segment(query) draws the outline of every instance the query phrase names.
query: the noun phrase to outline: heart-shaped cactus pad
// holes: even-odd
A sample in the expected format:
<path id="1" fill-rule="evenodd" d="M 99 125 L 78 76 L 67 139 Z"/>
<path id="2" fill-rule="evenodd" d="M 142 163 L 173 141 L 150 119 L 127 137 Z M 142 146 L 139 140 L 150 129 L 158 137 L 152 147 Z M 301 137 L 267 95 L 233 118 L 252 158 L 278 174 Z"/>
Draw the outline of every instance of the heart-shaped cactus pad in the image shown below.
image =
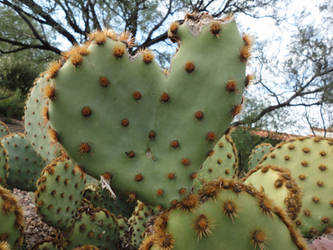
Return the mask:
<path id="1" fill-rule="evenodd" d="M 44 90 L 46 96 L 51 99 L 49 106 L 49 118 L 55 132 L 50 134 L 57 137 L 68 154 L 89 174 L 95 177 L 102 175 L 107 178 L 111 178 L 111 186 L 116 192 L 129 195 L 153 205 L 161 205 L 166 207 L 180 199 L 189 192 L 197 171 L 218 140 L 226 131 L 234 115 L 239 113 L 243 90 L 247 83 L 245 73 L 246 60 L 249 55 L 250 40 L 241 36 L 233 20 L 215 20 L 207 16 L 187 15 L 183 24 L 173 23 L 169 30 L 169 37 L 179 44 L 179 48 L 172 60 L 169 72 L 163 71 L 155 61 L 153 53 L 147 50 L 140 51 L 135 57 L 130 57 L 127 48 L 132 43 L 127 34 L 118 35 L 111 31 L 98 31 L 90 35 L 90 40 L 81 47 L 77 46 L 65 54 L 62 61 L 51 66 L 48 71 L 50 83 Z"/>

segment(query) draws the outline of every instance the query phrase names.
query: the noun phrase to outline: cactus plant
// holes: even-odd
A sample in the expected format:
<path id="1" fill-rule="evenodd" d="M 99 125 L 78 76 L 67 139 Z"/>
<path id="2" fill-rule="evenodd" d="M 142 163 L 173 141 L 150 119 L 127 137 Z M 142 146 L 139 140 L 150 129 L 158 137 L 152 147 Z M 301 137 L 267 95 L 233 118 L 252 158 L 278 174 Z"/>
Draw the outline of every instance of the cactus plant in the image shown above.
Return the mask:
<path id="1" fill-rule="evenodd" d="M 243 179 L 244 183 L 250 185 L 254 186 L 258 190 L 265 193 L 265 194 L 273 199 L 275 204 L 281 208 L 283 208 L 291 220 L 295 220 L 300 211 L 302 203 L 301 200 L 302 196 L 302 192 L 294 179 L 288 170 L 279 168 L 279 167 L 267 165 L 260 165 L 250 171 Z"/>
<path id="2" fill-rule="evenodd" d="M 49 84 L 49 80 L 47 74 L 43 73 L 36 79 L 33 86 L 30 91 L 27 98 L 25 106 L 24 122 L 25 130 L 25 136 L 29 142 L 30 141 L 33 148 L 46 162 L 50 162 L 61 154 L 61 146 L 54 139 L 49 133 L 52 133 L 48 119 L 48 104 L 49 100 L 46 98 L 44 98 L 44 91 L 45 87 Z"/>
<path id="3" fill-rule="evenodd" d="M 0 138 L 5 136 L 9 134 L 10 132 L 8 128 L 8 127 L 4 122 L 0 121 Z"/>
<path id="4" fill-rule="evenodd" d="M 22 245 L 23 241 L 24 221 L 23 216 L 23 212 L 12 193 L 8 190 L 0 186 L 0 222 L 1 220 L 0 229 L 0 242 L 6 241 L 9 246 L 14 249 L 18 249 Z M 5 247 L 6 245 L 4 242 L 3 244 Z"/>
<path id="5" fill-rule="evenodd" d="M 65 249 L 71 249 L 88 244 L 94 245 L 95 246 L 102 250 L 107 249 L 116 249 L 119 243 L 119 234 L 117 221 L 115 217 L 111 213 L 104 209 L 100 208 L 95 208 L 88 207 L 79 209 L 78 213 L 78 217 L 76 220 L 72 230 L 71 229 L 70 236 L 66 238 Z"/>
<path id="6" fill-rule="evenodd" d="M 35 202 L 37 205 L 37 212 L 41 215 L 43 220 L 54 227 L 64 230 L 71 228 L 76 211 L 80 207 L 80 203 L 83 196 L 83 191 L 85 183 L 85 174 L 78 165 L 76 165 L 66 156 L 60 156 L 54 160 L 47 166 L 43 170 L 37 182 L 37 189 L 35 192 Z"/>
<path id="7" fill-rule="evenodd" d="M 147 206 L 142 202 L 138 200 L 134 211 L 132 215 L 128 220 L 129 228 L 131 235 L 131 245 L 137 249 L 140 245 L 145 236 L 145 231 L 147 227 L 146 223 L 147 223 L 149 219 L 154 213 L 152 209 Z"/>
<path id="8" fill-rule="evenodd" d="M 249 157 L 248 164 L 248 171 L 255 168 L 263 157 L 264 157 L 264 155 L 268 153 L 274 147 L 269 143 L 262 143 L 258 145 L 257 145 L 253 148 Z"/>
<path id="9" fill-rule="evenodd" d="M 9 170 L 8 172 L 8 165 L 7 160 L 8 158 L 6 154 L 6 151 L 1 143 L 0 144 L 0 185 L 5 186 L 6 186 Z"/>
<path id="10" fill-rule="evenodd" d="M 333 195 L 332 191 L 333 168 L 332 164 L 333 160 L 333 140 L 317 137 L 306 137 L 291 140 L 278 145 L 268 154 L 264 158 L 259 165 L 273 165 L 290 170 L 291 175 L 295 180 L 297 184 L 301 189 L 303 194 L 302 199 L 302 208 L 295 222 L 305 237 L 312 237 L 324 233 L 326 229 L 333 226 Z"/>
<path id="11" fill-rule="evenodd" d="M 305 242 L 282 210 L 274 206 L 270 200 L 250 187 L 230 180 L 225 180 L 208 183 L 199 191 L 200 197 L 193 195 L 188 196 L 174 208 L 167 211 L 158 216 L 155 221 L 153 234 L 145 239 L 139 250 L 154 249 L 158 250 L 167 249 L 173 250 L 192 249 L 233 249 L 237 250 L 256 249 L 308 249 Z"/>
<path id="12" fill-rule="evenodd" d="M 220 178 L 231 179 L 235 177 L 237 172 L 238 162 L 238 155 L 237 150 L 229 134 L 229 133 L 221 138 L 217 143 L 204 162 L 201 167 L 197 174 L 197 178 L 195 178 L 193 186 L 195 191 L 201 188 L 202 183 L 206 183 L 214 180 Z"/>
<path id="13" fill-rule="evenodd" d="M 15 187 L 23 190 L 32 191 L 36 189 L 35 183 L 46 164 L 44 160 L 34 151 L 29 141 L 28 142 L 22 133 L 12 133 L 2 138 L 1 141 L 2 144 L 7 153 L 9 174 L 8 173 L 7 183 L 9 187 L 13 188 Z"/>
<path id="14" fill-rule="evenodd" d="M 112 176 L 111 187 L 124 194 L 134 194 L 142 201 L 155 205 L 169 206 L 189 193 L 192 183 L 192 178 L 218 139 L 227 129 L 231 120 L 239 111 L 246 80 L 245 73 L 245 66 L 250 46 L 248 39 L 242 39 L 233 20 L 223 21 L 213 19 L 206 15 L 187 15 L 184 24 L 173 23 L 169 30 L 170 38 L 182 45 L 172 60 L 170 73 L 165 77 L 155 61 L 152 53 L 146 50 L 140 53 L 134 58 L 129 58 L 126 46 L 113 31 L 101 31 L 93 33 L 90 41 L 81 47 L 75 47 L 65 56 L 65 61 L 51 68 L 48 73 L 51 80 L 44 93 L 50 99 L 49 117 L 57 137 L 71 158 L 83 166 L 85 171 L 96 178 L 106 173 Z"/>

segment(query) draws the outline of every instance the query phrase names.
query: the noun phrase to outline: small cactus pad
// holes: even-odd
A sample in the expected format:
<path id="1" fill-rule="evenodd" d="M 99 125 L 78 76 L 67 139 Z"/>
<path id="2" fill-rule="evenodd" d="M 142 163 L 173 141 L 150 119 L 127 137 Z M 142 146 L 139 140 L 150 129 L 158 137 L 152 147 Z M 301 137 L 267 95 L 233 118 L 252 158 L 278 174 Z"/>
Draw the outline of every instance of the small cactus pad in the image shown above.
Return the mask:
<path id="1" fill-rule="evenodd" d="M 23 212 L 21 208 L 18 204 L 12 193 L 8 190 L 0 186 L 0 242 L 5 241 L 9 244 L 12 249 L 19 249 L 23 242 L 24 220 L 23 216 Z"/>
<path id="2" fill-rule="evenodd" d="M 262 143 L 258 145 L 257 145 L 253 148 L 249 157 L 248 166 L 248 170 L 254 169 L 258 164 L 265 154 L 269 153 L 270 151 L 273 147 L 271 144 L 267 143 Z"/>
<path id="3" fill-rule="evenodd" d="M 0 138 L 5 136 L 9 134 L 10 133 L 8 127 L 4 122 L 0 121 Z"/>
<path id="4" fill-rule="evenodd" d="M 87 207 L 79 209 L 78 214 L 79 218 L 76 220 L 70 236 L 67 238 L 66 245 L 66 249 L 71 249 L 88 244 L 92 244 L 102 250 L 107 249 L 117 249 L 116 247 L 119 243 L 119 233 L 117 225 L 117 220 L 111 213 L 104 209 Z"/>
<path id="5" fill-rule="evenodd" d="M 49 162 L 56 158 L 58 156 L 60 156 L 61 146 L 57 143 L 57 139 L 52 134 L 52 130 L 50 130 L 50 124 L 48 120 L 48 105 L 49 99 L 44 96 L 45 87 L 51 82 L 45 74 L 37 78 L 32 88 L 31 89 L 26 102 L 24 121 L 26 138 L 30 141 L 35 151 L 39 153 L 42 158 Z"/>
<path id="6" fill-rule="evenodd" d="M 9 173 L 8 168 L 8 164 L 7 162 L 8 158 L 6 154 L 7 154 L 5 149 L 4 148 L 0 142 L 0 185 L 5 186 L 6 186 L 8 174 Z"/>
<path id="7" fill-rule="evenodd" d="M 131 245 L 137 249 L 140 245 L 145 236 L 146 224 L 151 216 L 153 215 L 153 210 L 140 201 L 138 200 L 134 211 L 132 215 L 129 219 L 128 222 L 131 235 Z"/>
<path id="8" fill-rule="evenodd" d="M 9 175 L 8 173 L 7 183 L 10 188 L 17 188 L 28 191 L 34 191 L 36 188 L 35 183 L 46 164 L 44 160 L 35 152 L 30 143 L 21 133 L 12 133 L 2 138 L 1 142 L 7 153 L 8 159 Z"/>
<path id="9" fill-rule="evenodd" d="M 249 51 L 249 44 L 242 39 L 233 20 L 227 22 L 216 21 L 210 17 L 186 16 L 184 23 L 171 30 L 172 39 L 182 44 L 172 60 L 170 71 L 166 76 L 153 58 L 153 53 L 146 50 L 130 59 L 125 44 L 113 31 L 101 31 L 92 34 L 90 41 L 81 47 L 76 47 L 66 54 L 65 60 L 54 75 L 45 93 L 51 101 L 49 107 L 50 120 L 65 150 L 78 164 L 82 165 L 87 173 L 95 177 L 108 173 L 112 177 L 111 186 L 115 191 L 125 194 L 136 194 L 137 198 L 148 204 L 168 206 L 188 193 L 192 185 L 192 178 L 219 138 L 224 134 L 233 118 L 239 111 L 246 79 L 245 70 L 244 50 Z M 212 25 L 219 27 L 219 32 L 211 32 Z"/>
<path id="10" fill-rule="evenodd" d="M 35 202 L 37 205 L 37 212 L 41 215 L 43 220 L 50 225 L 62 229 L 66 229 L 71 227 L 76 210 L 80 207 L 80 203 L 83 196 L 82 190 L 84 189 L 85 181 L 85 174 L 78 165 L 75 165 L 70 159 L 65 156 L 60 156 L 53 161 L 47 166 L 43 170 L 37 182 L 37 189 L 35 192 Z"/>
<path id="11" fill-rule="evenodd" d="M 288 217 L 284 214 L 282 210 L 272 205 L 271 201 L 251 187 L 229 180 L 220 180 L 220 181 L 209 183 L 199 191 L 200 197 L 193 195 L 187 197 L 177 205 L 177 209 L 172 209 L 163 213 L 156 218 L 154 226 L 154 234 L 144 241 L 140 249 L 150 249 L 149 246 L 154 245 L 151 249 L 185 250 L 189 249 L 194 250 L 198 249 L 231 250 L 243 250 L 268 249 L 272 250 L 289 249 L 307 249 L 306 243 L 292 224 Z"/>
<path id="12" fill-rule="evenodd" d="M 197 174 L 197 178 L 195 178 L 194 183 L 194 190 L 198 190 L 203 183 L 207 183 L 220 178 L 231 179 L 235 177 L 238 165 L 238 155 L 237 150 L 229 134 L 226 134 L 219 140 L 211 152 L 208 153 L 208 158 L 205 160 Z"/>
<path id="13" fill-rule="evenodd" d="M 285 210 L 285 211 L 291 220 L 295 220 L 301 208 L 301 190 L 296 183 L 296 182 L 291 176 L 288 170 L 279 168 L 274 166 L 265 166 L 259 165 L 259 166 L 251 170 L 243 180 L 245 184 L 254 186 L 258 190 L 265 193 L 268 197 L 272 199 L 276 205 Z"/>
<path id="14" fill-rule="evenodd" d="M 288 169 L 302 191 L 302 208 L 295 222 L 305 237 L 312 237 L 324 233 L 327 228 L 333 226 L 333 165 L 333 140 L 317 137 L 303 137 L 279 144 L 270 153 L 266 155 L 260 163 L 260 165 L 273 165 L 282 168 Z"/>

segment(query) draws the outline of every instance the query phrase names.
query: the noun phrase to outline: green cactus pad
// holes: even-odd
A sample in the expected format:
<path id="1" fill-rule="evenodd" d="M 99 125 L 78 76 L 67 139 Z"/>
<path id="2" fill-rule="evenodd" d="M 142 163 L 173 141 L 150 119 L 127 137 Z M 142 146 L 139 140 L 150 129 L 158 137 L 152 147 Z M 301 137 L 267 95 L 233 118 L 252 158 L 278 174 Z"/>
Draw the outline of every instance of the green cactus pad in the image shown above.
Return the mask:
<path id="1" fill-rule="evenodd" d="M 6 186 L 7 182 L 8 174 L 9 173 L 8 168 L 8 164 L 7 162 L 8 158 L 7 153 L 2 144 L 0 142 L 0 185 L 5 186 Z"/>
<path id="2" fill-rule="evenodd" d="M 237 150 L 229 134 L 226 134 L 219 140 L 207 158 L 198 172 L 197 177 L 194 181 L 194 190 L 198 190 L 204 182 L 205 183 L 221 178 L 230 179 L 236 176 L 237 169 L 238 165 L 238 155 Z"/>
<path id="3" fill-rule="evenodd" d="M 5 136 L 9 134 L 10 133 L 8 127 L 4 122 L 0 121 L 0 138 Z"/>
<path id="4" fill-rule="evenodd" d="M 18 249 L 22 245 L 23 241 L 24 223 L 23 212 L 21 208 L 11 192 L 1 186 L 0 187 L 0 242 L 5 241 L 9 244 L 12 249 Z"/>
<path id="5" fill-rule="evenodd" d="M 273 151 L 266 155 L 259 165 L 275 165 L 289 170 L 291 175 L 295 180 L 301 189 L 303 194 L 302 199 L 302 208 L 295 222 L 305 237 L 312 237 L 324 233 L 328 227 L 333 227 L 333 165 L 333 140 L 317 137 L 306 137 L 291 140 L 283 143 L 276 146 Z"/>
<path id="6" fill-rule="evenodd" d="M 7 183 L 10 188 L 17 188 L 28 191 L 34 191 L 36 188 L 35 183 L 46 164 L 46 162 L 35 152 L 30 143 L 21 133 L 12 133 L 2 138 L 1 142 L 7 153 L 8 159 L 9 175 L 8 173 Z"/>
<path id="7" fill-rule="evenodd" d="M 291 220 L 295 220 L 300 211 L 301 207 L 301 199 L 302 197 L 301 190 L 298 186 L 288 170 L 279 168 L 275 166 L 264 166 L 260 165 L 252 170 L 242 179 L 245 184 L 254 186 L 258 190 L 265 193 L 268 197 L 272 199 L 276 205 L 285 210 L 285 211 Z"/>
<path id="8" fill-rule="evenodd" d="M 83 196 L 82 190 L 84 189 L 85 181 L 85 174 L 78 165 L 76 165 L 66 156 L 61 156 L 52 161 L 49 165 L 44 168 L 37 182 L 37 189 L 35 192 L 35 202 L 37 205 L 37 211 L 46 223 L 53 226 L 64 230 L 70 228 L 74 220 L 74 216 L 77 209 L 80 207 L 80 203 Z"/>
<path id="9" fill-rule="evenodd" d="M 262 143 L 258 145 L 257 145 L 253 148 L 249 157 L 248 166 L 248 170 L 254 169 L 258 164 L 265 154 L 269 153 L 270 151 L 273 147 L 271 144 L 267 143 Z"/>
<path id="10" fill-rule="evenodd" d="M 135 248 L 137 249 L 140 245 L 145 236 L 145 230 L 147 229 L 147 225 L 146 224 L 151 216 L 154 214 L 152 209 L 147 206 L 142 202 L 138 200 L 134 211 L 132 215 L 128 220 L 129 228 L 131 235 L 131 245 Z"/>
<path id="11" fill-rule="evenodd" d="M 92 244 L 102 250 L 105 249 L 117 249 L 116 247 L 119 243 L 119 234 L 117 221 L 115 217 L 111 213 L 104 209 L 100 208 L 93 208 L 89 207 L 79 209 L 78 214 L 79 218 L 76 220 L 70 236 L 67 238 L 66 245 L 66 249 L 70 249 L 88 244 Z"/>
<path id="12" fill-rule="evenodd" d="M 50 136 L 49 137 L 50 129 L 50 124 L 48 120 L 48 105 L 49 101 L 44 95 L 44 89 L 50 82 L 47 75 L 45 74 L 39 77 L 34 83 L 27 98 L 24 119 L 25 131 L 26 137 L 31 143 L 35 151 L 39 153 L 41 157 L 45 159 L 48 163 L 61 154 L 61 145 Z"/>
<path id="13" fill-rule="evenodd" d="M 181 250 L 212 249 L 216 250 L 223 249 L 233 250 L 262 249 L 278 250 L 283 249 L 308 249 L 305 242 L 282 210 L 272 205 L 272 202 L 262 194 L 256 192 L 255 189 L 237 182 L 226 180 L 221 180 L 203 186 L 203 189 L 199 192 L 202 196 L 191 195 L 178 204 L 177 208 L 168 211 L 158 216 L 155 221 L 154 230 L 154 234 L 144 241 L 140 249 L 150 249 L 151 244 L 155 245 L 151 249 L 160 249 Z M 200 205 L 198 200 L 201 200 Z"/>
<path id="14" fill-rule="evenodd" d="M 85 169 L 87 173 L 95 177 L 108 173 L 112 176 L 111 186 L 117 192 L 124 194 L 136 194 L 137 198 L 152 205 L 162 205 L 167 207 L 188 193 L 192 185 L 192 178 L 215 144 L 228 128 L 230 122 L 239 111 L 242 100 L 242 93 L 245 86 L 245 58 L 249 48 L 247 41 L 243 40 L 238 31 L 234 21 L 223 22 L 214 20 L 207 16 L 201 17 L 187 16 L 184 23 L 171 31 L 173 40 L 178 40 L 181 45 L 171 63 L 171 68 L 166 77 L 155 61 L 151 52 L 145 51 L 130 59 L 124 43 L 112 31 L 98 32 L 91 35 L 92 40 L 82 47 L 75 47 L 66 56 L 66 61 L 52 76 L 52 80 L 45 92 L 51 101 L 49 110 L 50 120 L 58 138 L 68 154 Z"/>

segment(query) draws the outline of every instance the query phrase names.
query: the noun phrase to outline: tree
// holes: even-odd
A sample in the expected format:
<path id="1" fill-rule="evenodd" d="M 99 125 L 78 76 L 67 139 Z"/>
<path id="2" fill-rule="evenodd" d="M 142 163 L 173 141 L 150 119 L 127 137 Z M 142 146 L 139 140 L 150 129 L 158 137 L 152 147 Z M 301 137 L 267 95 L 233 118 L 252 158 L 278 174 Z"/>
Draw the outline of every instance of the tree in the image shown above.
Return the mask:
<path id="1" fill-rule="evenodd" d="M 166 26 L 172 20 L 177 19 L 182 23 L 183 12 L 202 12 L 207 11 L 216 18 L 232 13 L 239 18 L 246 16 L 256 20 L 271 20 L 280 27 L 288 25 L 293 35 L 290 39 L 286 55 L 282 59 L 277 51 L 273 53 L 266 53 L 271 46 L 272 41 L 258 41 L 254 47 L 252 61 L 252 70 L 257 74 L 253 85 L 260 87 L 260 91 L 249 91 L 247 95 L 248 105 L 245 111 L 233 125 L 239 125 L 264 126 L 272 128 L 271 124 L 275 122 L 275 127 L 280 128 L 279 120 L 276 116 L 287 116 L 280 110 L 287 111 L 301 107 L 306 115 L 308 123 L 323 126 L 333 123 L 329 114 L 332 107 L 332 59 L 330 55 L 333 47 L 330 30 L 333 21 L 331 15 L 332 5 L 330 1 L 320 1 L 320 5 L 316 6 L 322 15 L 322 22 L 326 24 L 320 26 L 305 22 L 310 14 L 301 11 L 293 15 L 289 14 L 291 1 L 287 0 L 276 1 L 272 0 L 243 1 L 237 0 L 170 0 L 166 1 L 148 0 L 123 1 L 117 0 L 60 0 L 43 1 L 25 0 L 0 0 L 0 7 L 13 10 L 28 31 L 20 36 L 20 27 L 7 22 L 8 27 L 0 32 L 0 46 L 5 44 L 8 48 L 0 50 L 2 54 L 14 53 L 27 50 L 48 51 L 59 56 L 65 49 L 55 42 L 60 41 L 71 46 L 82 42 L 87 39 L 88 33 L 97 29 L 111 28 L 118 32 L 129 31 L 136 40 L 135 46 L 129 52 L 134 55 L 139 49 L 149 48 L 155 51 L 160 64 L 164 67 L 168 66 L 168 62 L 175 47 L 167 39 Z M 321 119 L 311 117 L 311 110 L 318 108 L 322 114 Z M 162 47 L 167 49 L 160 53 Z M 260 94 L 264 101 L 260 102 Z M 47 34 L 53 34 L 52 38 Z"/>

